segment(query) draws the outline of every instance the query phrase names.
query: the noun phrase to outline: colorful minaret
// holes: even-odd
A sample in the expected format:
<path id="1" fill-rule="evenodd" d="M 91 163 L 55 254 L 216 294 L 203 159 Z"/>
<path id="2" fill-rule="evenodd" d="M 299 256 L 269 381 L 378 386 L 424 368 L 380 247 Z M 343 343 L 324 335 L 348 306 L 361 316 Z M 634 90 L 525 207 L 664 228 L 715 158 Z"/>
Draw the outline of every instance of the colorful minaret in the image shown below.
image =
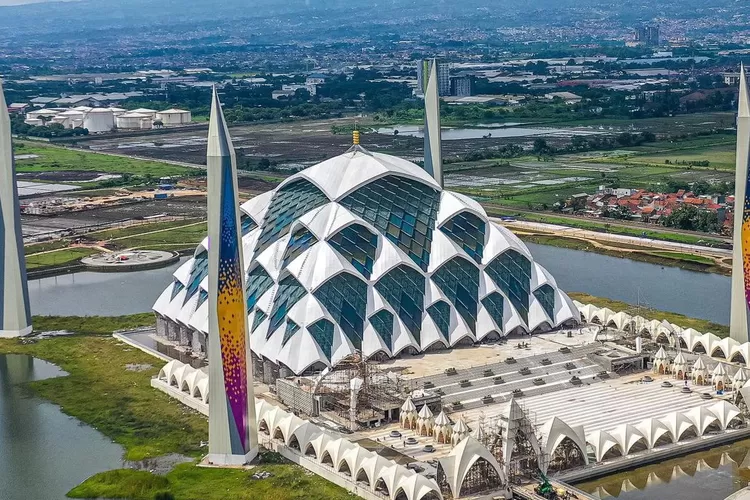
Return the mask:
<path id="1" fill-rule="evenodd" d="M 208 275 L 209 313 L 208 355 L 209 363 L 209 462 L 216 465 L 242 465 L 254 459 L 258 452 L 257 424 L 255 410 L 252 369 L 248 336 L 244 273 L 235 154 L 216 89 L 214 88 L 209 129 L 207 161 L 208 195 L 209 271 Z"/>
<path id="2" fill-rule="evenodd" d="M 12 145 L 10 119 L 1 83 L 0 84 L 0 338 L 25 336 L 32 332 L 31 318 L 23 243 L 21 228 L 20 210 Z"/>
<path id="3" fill-rule="evenodd" d="M 425 106 L 424 139 L 424 169 L 443 187 L 441 143 L 440 104 L 439 96 L 438 63 L 436 59 L 422 60 L 422 77 Z"/>
<path id="4" fill-rule="evenodd" d="M 738 105 L 735 188 L 735 204 L 733 234 L 733 257 L 731 298 L 730 337 L 741 343 L 747 342 L 749 327 L 748 323 L 750 302 L 750 179 L 748 175 L 748 163 L 750 159 L 750 102 L 744 65 L 741 69 Z"/>

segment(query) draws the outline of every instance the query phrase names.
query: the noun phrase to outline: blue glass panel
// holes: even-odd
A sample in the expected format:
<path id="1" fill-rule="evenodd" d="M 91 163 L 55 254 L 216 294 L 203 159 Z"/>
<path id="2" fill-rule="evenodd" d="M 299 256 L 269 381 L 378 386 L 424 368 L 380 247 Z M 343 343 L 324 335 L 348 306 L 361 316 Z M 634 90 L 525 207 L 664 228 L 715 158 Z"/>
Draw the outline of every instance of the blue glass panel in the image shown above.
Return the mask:
<path id="1" fill-rule="evenodd" d="M 449 304 L 441 300 L 428 307 L 427 312 L 439 328 L 439 330 L 445 340 L 449 342 L 450 314 L 450 308 Z"/>
<path id="2" fill-rule="evenodd" d="M 317 238 L 305 227 L 303 226 L 294 231 L 295 232 L 291 236 L 283 257 L 282 267 L 285 267 L 298 256 L 317 242 Z"/>
<path id="3" fill-rule="evenodd" d="M 259 309 L 258 308 L 255 312 L 252 326 L 251 331 L 251 333 L 255 331 L 265 319 L 267 316 L 264 312 Z"/>
<path id="4" fill-rule="evenodd" d="M 284 186 L 275 193 L 265 214 L 261 232 L 254 252 L 258 254 L 287 233 L 292 222 L 304 214 L 329 202 L 324 193 L 307 180 L 299 179 Z"/>
<path id="5" fill-rule="evenodd" d="M 294 322 L 288 319 L 283 339 L 282 340 L 282 346 L 286 345 L 286 344 L 294 335 L 299 329 L 299 326 Z"/>
<path id="6" fill-rule="evenodd" d="M 241 224 L 241 232 L 244 237 L 247 234 L 257 227 L 257 225 L 253 219 L 248 215 L 243 213 L 240 220 Z"/>
<path id="7" fill-rule="evenodd" d="M 247 306 L 248 311 L 252 310 L 261 296 L 267 292 L 272 287 L 274 283 L 273 281 L 264 268 L 258 265 L 250 272 L 246 278 L 246 284 Z"/>
<path id="8" fill-rule="evenodd" d="M 199 298 L 196 306 L 196 310 L 199 307 L 207 300 L 208 296 L 208 292 L 204 290 L 201 289 L 199 293 Z"/>
<path id="9" fill-rule="evenodd" d="M 337 275 L 327 281 L 315 291 L 314 295 L 329 312 L 356 349 L 361 349 L 364 319 L 366 315 L 367 297 L 367 284 L 352 274 L 344 272 Z"/>
<path id="10" fill-rule="evenodd" d="M 372 224 L 387 238 L 400 248 L 426 272 L 428 266 L 432 237 L 439 201 L 439 192 L 431 187 L 416 181 L 397 176 L 390 175 L 372 182 L 358 189 L 340 201 L 340 204 Z"/>
<path id="11" fill-rule="evenodd" d="M 529 296 L 530 292 L 531 268 L 531 263 L 525 256 L 514 250 L 507 250 L 492 261 L 485 269 L 485 271 L 495 283 L 506 295 L 510 301 L 519 313 L 525 323 L 528 321 Z"/>
<path id="12" fill-rule="evenodd" d="M 329 321 L 325 319 L 321 319 L 306 328 L 319 346 L 329 361 L 331 360 L 331 354 L 333 341 L 334 325 Z"/>
<path id="13" fill-rule="evenodd" d="M 440 229 L 448 236 L 462 247 L 477 263 L 481 263 L 483 253 L 485 233 L 485 222 L 474 214 L 467 212 L 461 212 L 450 219 L 442 225 Z"/>
<path id="14" fill-rule="evenodd" d="M 198 291 L 200 283 L 205 279 L 208 273 L 208 252 L 203 252 L 196 257 L 195 258 L 188 280 L 187 291 L 184 303 L 185 303 Z"/>
<path id="15" fill-rule="evenodd" d="M 370 317 L 370 322 L 377 333 L 381 338 L 388 348 L 389 350 L 393 350 L 392 341 L 394 319 L 393 314 L 386 310 L 382 310 Z"/>
<path id="16" fill-rule="evenodd" d="M 282 324 L 289 310 L 304 296 L 306 292 L 304 288 L 293 276 L 289 275 L 279 282 L 279 287 L 275 295 L 273 309 L 271 313 L 270 326 L 266 336 L 268 339 L 274 331 Z"/>
<path id="17" fill-rule="evenodd" d="M 420 272 L 406 265 L 399 265 L 380 278 L 375 285 L 376 290 L 380 293 L 397 313 L 418 343 L 420 342 L 425 286 L 425 278 Z"/>
<path id="18" fill-rule="evenodd" d="M 504 301 L 503 296 L 496 292 L 493 292 L 481 300 L 483 305 L 494 321 L 499 329 L 503 328 Z"/>
<path id="19" fill-rule="evenodd" d="M 544 284 L 533 292 L 535 296 L 540 303 L 550 319 L 554 321 L 555 299 L 555 292 L 553 288 L 548 284 Z"/>
<path id="20" fill-rule="evenodd" d="M 177 280 L 175 279 L 174 284 L 173 282 L 173 287 L 170 300 L 174 300 L 177 295 L 185 288 L 183 284 Z"/>
<path id="21" fill-rule="evenodd" d="M 350 262 L 365 278 L 369 279 L 371 275 L 378 243 L 378 236 L 372 233 L 366 228 L 360 224 L 353 224 L 343 229 L 331 237 L 328 241 L 330 245 Z"/>
<path id="22" fill-rule="evenodd" d="M 466 322 L 471 331 L 475 332 L 478 303 L 479 270 L 472 262 L 460 257 L 455 257 L 442 265 L 432 276 L 432 280 L 446 296 Z"/>

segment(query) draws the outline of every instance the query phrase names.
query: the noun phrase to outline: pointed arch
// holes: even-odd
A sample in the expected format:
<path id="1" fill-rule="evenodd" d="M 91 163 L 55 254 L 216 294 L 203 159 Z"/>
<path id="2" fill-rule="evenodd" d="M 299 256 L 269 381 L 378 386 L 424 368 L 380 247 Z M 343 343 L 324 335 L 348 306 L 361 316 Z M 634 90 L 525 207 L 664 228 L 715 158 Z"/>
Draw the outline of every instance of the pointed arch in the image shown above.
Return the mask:
<path id="1" fill-rule="evenodd" d="M 355 481 L 358 483 L 364 483 L 369 487 L 371 483 L 370 478 L 369 478 L 367 473 L 364 468 L 360 467 L 355 476 Z"/>
<path id="2" fill-rule="evenodd" d="M 306 456 L 312 457 L 312 458 L 316 459 L 318 458 L 314 447 L 312 443 L 309 443 L 306 448 L 304 454 Z"/>
<path id="3" fill-rule="evenodd" d="M 385 481 L 382 477 L 381 477 L 376 480 L 374 490 L 375 488 L 375 491 L 383 494 L 388 497 L 390 497 L 390 493 L 387 485 Z"/>
<path id="4" fill-rule="evenodd" d="M 299 442 L 296 435 L 293 434 L 290 439 L 289 442 L 288 446 L 293 449 L 299 452 L 301 451 Z"/>
<path id="5" fill-rule="evenodd" d="M 350 477 L 352 476 L 352 472 L 347 461 L 345 460 L 341 460 L 337 469 L 337 472 L 341 473 Z"/>
<path id="6" fill-rule="evenodd" d="M 258 428 L 259 432 L 261 432 L 267 435 L 270 435 L 270 432 L 267 423 L 265 419 L 260 419 L 258 423 Z"/>
<path id="7" fill-rule="evenodd" d="M 333 468 L 333 461 L 329 452 L 326 449 L 321 456 L 320 463 L 323 464 L 328 465 Z"/>

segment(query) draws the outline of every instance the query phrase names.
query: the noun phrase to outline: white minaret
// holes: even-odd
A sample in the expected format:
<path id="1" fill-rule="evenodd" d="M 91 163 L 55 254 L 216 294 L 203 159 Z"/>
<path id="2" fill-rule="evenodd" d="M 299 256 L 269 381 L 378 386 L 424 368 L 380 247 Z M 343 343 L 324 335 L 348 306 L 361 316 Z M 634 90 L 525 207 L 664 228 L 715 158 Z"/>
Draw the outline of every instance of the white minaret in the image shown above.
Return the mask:
<path id="1" fill-rule="evenodd" d="M 209 362 L 209 462 L 216 465 L 243 465 L 254 459 L 258 452 L 258 442 L 252 367 L 248 337 L 244 266 L 242 248 L 235 153 L 217 94 L 214 87 L 209 128 L 207 157 L 209 261 L 208 286 L 209 314 L 208 356 Z"/>
<path id="2" fill-rule="evenodd" d="M 25 336 L 32 332 L 31 318 L 21 226 L 19 202 L 12 145 L 10 119 L 1 83 L 0 84 L 0 338 Z"/>
<path id="3" fill-rule="evenodd" d="M 438 63 L 436 59 L 422 61 L 422 77 L 425 106 L 424 145 L 424 169 L 443 187 L 443 182 L 441 142 L 440 103 L 439 96 Z"/>
<path id="4" fill-rule="evenodd" d="M 735 204 L 733 234 L 733 256 L 731 298 L 730 337 L 741 343 L 748 342 L 748 306 L 750 302 L 750 200 L 748 200 L 748 165 L 750 150 L 750 102 L 744 65 L 741 69 L 738 105 L 735 188 Z"/>

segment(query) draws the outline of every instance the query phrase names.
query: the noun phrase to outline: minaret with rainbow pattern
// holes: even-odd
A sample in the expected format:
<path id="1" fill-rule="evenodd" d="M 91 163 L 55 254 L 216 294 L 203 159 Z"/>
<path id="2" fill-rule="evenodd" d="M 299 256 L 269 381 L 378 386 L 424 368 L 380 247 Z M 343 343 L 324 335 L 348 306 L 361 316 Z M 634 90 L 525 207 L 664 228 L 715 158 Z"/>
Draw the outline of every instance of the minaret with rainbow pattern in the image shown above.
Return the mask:
<path id="1" fill-rule="evenodd" d="M 30 334 L 32 329 L 29 297 L 21 228 L 20 209 L 12 144 L 10 119 L 1 82 L 0 85 L 0 338 L 18 337 Z"/>
<path id="2" fill-rule="evenodd" d="M 740 82 L 738 102 L 735 187 L 733 239 L 733 256 L 731 294 L 730 337 L 741 343 L 748 342 L 750 297 L 750 179 L 748 175 L 748 164 L 750 160 L 750 99 L 744 66 L 742 66 L 740 74 Z"/>
<path id="3" fill-rule="evenodd" d="M 244 268 L 240 223 L 236 162 L 235 153 L 215 87 L 213 91 L 207 153 L 209 261 L 208 284 L 209 316 L 208 352 L 209 368 L 209 445 L 208 462 L 215 465 L 235 466 L 250 463 L 258 454 L 258 442 L 252 367 L 249 344 L 246 305 Z"/>

